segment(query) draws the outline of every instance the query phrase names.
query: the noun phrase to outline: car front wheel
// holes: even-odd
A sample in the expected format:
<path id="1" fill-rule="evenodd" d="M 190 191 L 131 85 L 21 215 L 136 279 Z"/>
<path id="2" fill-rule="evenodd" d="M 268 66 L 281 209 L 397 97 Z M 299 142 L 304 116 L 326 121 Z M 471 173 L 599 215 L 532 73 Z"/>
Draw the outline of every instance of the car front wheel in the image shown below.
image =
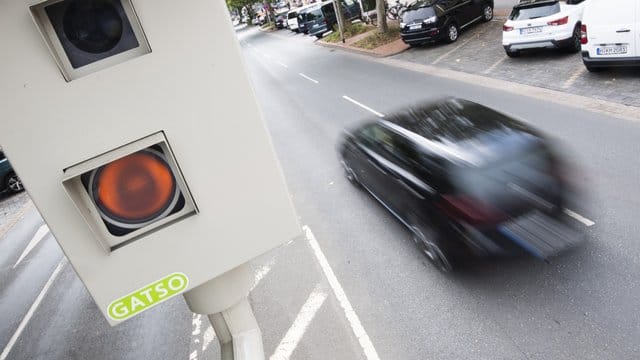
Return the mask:
<path id="1" fill-rule="evenodd" d="M 486 5 L 483 9 L 483 20 L 486 22 L 491 21 L 493 18 L 494 12 L 493 14 L 493 9 L 490 5 Z"/>
<path id="2" fill-rule="evenodd" d="M 24 188 L 21 181 L 17 175 L 18 174 L 12 173 L 7 176 L 7 177 L 5 181 L 5 186 L 8 191 L 12 193 L 16 193 L 20 192 L 24 190 Z"/>
<path id="3" fill-rule="evenodd" d="M 446 39 L 448 43 L 453 43 L 453 42 L 457 41 L 459 34 L 459 29 L 458 27 L 454 22 L 447 27 L 447 32 Z"/>
<path id="4" fill-rule="evenodd" d="M 418 225 L 413 225 L 411 229 L 414 241 L 424 256 L 439 270 L 443 272 L 451 272 L 454 268 L 454 256 L 443 241 L 442 236 L 438 231 L 430 227 Z"/>

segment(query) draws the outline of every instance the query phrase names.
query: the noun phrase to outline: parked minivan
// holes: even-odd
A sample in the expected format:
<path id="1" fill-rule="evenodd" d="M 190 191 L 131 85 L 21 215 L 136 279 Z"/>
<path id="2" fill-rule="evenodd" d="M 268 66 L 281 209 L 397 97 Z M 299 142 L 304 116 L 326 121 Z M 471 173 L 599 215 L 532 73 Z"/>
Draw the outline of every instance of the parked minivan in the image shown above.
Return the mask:
<path id="1" fill-rule="evenodd" d="M 333 29 L 333 26 L 337 24 L 337 17 L 336 15 L 333 1 L 326 1 L 321 4 L 319 8 L 314 8 L 307 12 L 307 26 L 309 30 L 309 34 L 317 37 L 318 38 L 322 38 L 323 34 Z M 357 19 L 361 19 L 362 13 L 359 4 L 354 0 L 341 0 L 341 4 L 345 21 L 349 21 Z"/>
<path id="2" fill-rule="evenodd" d="M 400 34 L 403 41 L 411 46 L 443 40 L 452 43 L 458 39 L 459 31 L 478 21 L 490 21 L 493 17 L 494 0 L 418 0 L 410 5 L 401 17 Z"/>
<path id="3" fill-rule="evenodd" d="M 607 67 L 622 66 L 640 66 L 640 0 L 589 0 L 586 5 L 581 28 L 581 45 L 583 62 L 588 70 L 592 72 L 601 70 Z"/>

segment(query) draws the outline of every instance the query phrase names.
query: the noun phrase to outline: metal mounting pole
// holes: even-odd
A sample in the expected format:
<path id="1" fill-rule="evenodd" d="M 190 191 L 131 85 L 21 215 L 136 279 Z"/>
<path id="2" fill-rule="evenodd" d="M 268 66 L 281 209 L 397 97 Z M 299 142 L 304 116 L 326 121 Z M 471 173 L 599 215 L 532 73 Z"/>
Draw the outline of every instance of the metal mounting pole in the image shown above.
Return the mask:
<path id="1" fill-rule="evenodd" d="M 252 283 L 252 276 L 250 268 L 246 263 L 228 272 L 185 293 L 184 298 L 193 313 L 207 314 L 220 343 L 222 360 L 264 360 L 264 352 L 261 332 L 255 318 L 247 297 Z"/>

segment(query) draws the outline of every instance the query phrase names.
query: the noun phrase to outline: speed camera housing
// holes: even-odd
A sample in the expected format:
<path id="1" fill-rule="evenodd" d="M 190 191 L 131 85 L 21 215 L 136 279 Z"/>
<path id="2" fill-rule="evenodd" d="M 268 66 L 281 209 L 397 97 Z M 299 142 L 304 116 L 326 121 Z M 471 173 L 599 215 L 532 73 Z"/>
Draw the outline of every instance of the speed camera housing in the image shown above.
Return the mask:
<path id="1" fill-rule="evenodd" d="M 0 109 L 0 143 L 70 262 L 111 324 L 127 319 L 123 311 L 108 312 L 128 304 L 128 314 L 140 312 L 139 301 L 150 307 L 153 290 L 159 299 L 192 289 L 299 235 L 299 228 L 275 154 L 246 74 L 235 35 L 224 2 L 209 0 L 174 1 L 166 0 L 64 0 L 36 1 L 8 0 L 0 3 L 0 36 L 4 45 L 0 66 L 0 93 L 5 101 Z M 166 279 L 163 289 L 174 292 L 155 291 Z"/>

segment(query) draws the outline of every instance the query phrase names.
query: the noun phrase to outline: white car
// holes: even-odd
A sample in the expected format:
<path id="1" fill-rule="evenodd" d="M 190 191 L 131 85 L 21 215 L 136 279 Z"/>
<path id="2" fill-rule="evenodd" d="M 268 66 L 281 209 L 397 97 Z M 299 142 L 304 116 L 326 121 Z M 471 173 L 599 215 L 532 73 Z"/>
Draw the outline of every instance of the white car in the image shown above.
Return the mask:
<path id="1" fill-rule="evenodd" d="M 582 25 L 582 55 L 584 64 L 589 71 L 595 71 L 614 66 L 640 66 L 640 0 L 590 0 L 585 9 L 584 19 Z"/>
<path id="2" fill-rule="evenodd" d="M 508 56 L 513 57 L 519 56 L 523 50 L 546 48 L 551 49 L 565 49 L 572 52 L 578 52 L 581 48 L 581 23 L 585 5 L 589 0 L 568 0 L 564 1 L 552 0 L 521 0 L 513 9 L 508 19 L 503 26 L 503 46 Z"/>
<path id="3" fill-rule="evenodd" d="M 292 10 L 287 13 L 287 26 L 290 30 L 295 32 L 299 32 L 298 27 L 298 20 L 297 16 L 298 14 L 297 10 Z"/>

